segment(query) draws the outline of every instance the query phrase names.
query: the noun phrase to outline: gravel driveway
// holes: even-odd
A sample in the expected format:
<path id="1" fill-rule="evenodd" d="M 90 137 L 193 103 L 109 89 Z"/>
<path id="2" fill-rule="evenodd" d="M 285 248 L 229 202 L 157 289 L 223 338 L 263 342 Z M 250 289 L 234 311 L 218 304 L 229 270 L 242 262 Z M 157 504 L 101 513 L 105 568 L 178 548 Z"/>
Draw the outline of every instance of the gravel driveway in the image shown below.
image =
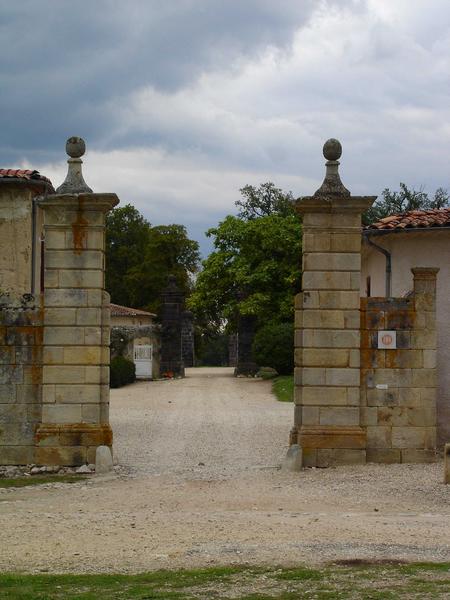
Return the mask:
<path id="1" fill-rule="evenodd" d="M 189 369 L 185 380 L 140 383 L 111 392 L 111 419 L 115 436 L 115 453 L 121 466 L 114 475 L 96 476 L 87 481 L 70 485 L 56 484 L 12 490 L 0 490 L 0 570 L 69 572 L 132 571 L 239 563 L 288 565 L 360 558 L 435 561 L 450 560 L 450 487 L 442 484 L 442 465 L 370 465 L 286 473 L 279 470 L 292 420 L 292 405 L 277 403 L 271 394 L 269 382 L 233 377 L 230 369 Z"/>

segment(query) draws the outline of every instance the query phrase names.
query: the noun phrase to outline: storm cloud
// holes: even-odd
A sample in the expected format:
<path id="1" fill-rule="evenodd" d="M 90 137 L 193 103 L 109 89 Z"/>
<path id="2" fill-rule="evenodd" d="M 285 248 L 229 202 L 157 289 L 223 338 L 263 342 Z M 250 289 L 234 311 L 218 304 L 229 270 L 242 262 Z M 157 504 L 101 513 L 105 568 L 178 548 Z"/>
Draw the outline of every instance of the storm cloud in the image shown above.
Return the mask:
<path id="1" fill-rule="evenodd" d="M 297 195 L 312 193 L 319 184 L 323 173 L 322 143 L 330 136 L 343 141 L 342 174 L 345 184 L 355 193 L 379 194 L 385 187 L 397 188 L 399 181 L 431 191 L 440 186 L 449 187 L 448 160 L 450 145 L 450 7 L 447 0 L 308 0 L 202 0 L 69 2 L 65 0 L 23 0 L 16 3 L 0 2 L 0 107 L 2 118 L 0 141 L 0 166 L 33 166 L 59 184 L 65 173 L 64 142 L 70 134 L 86 138 L 85 178 L 96 191 L 117 191 L 123 203 L 132 202 L 154 223 L 180 222 L 186 224 L 191 235 L 202 241 L 202 232 L 232 210 L 241 186 L 270 180 Z"/>

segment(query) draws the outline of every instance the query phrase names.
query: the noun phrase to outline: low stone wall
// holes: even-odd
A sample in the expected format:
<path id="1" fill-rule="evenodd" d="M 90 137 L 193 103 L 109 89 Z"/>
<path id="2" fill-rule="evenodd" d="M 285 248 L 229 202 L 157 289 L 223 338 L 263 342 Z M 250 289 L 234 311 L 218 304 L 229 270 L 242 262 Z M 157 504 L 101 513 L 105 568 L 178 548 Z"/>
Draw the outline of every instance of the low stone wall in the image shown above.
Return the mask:
<path id="1" fill-rule="evenodd" d="M 41 421 L 42 409 L 42 368 L 43 314 L 41 306 L 41 298 L 28 295 L 15 298 L 0 294 L 0 464 L 6 465 L 15 464 L 28 464 L 34 462 L 35 430 Z"/>
<path id="2" fill-rule="evenodd" d="M 367 461 L 387 463 L 410 462 L 427 462 L 435 459 L 436 437 L 436 391 L 437 385 L 435 307 L 436 269 L 414 268 L 414 291 L 409 298 L 361 298 L 361 424 L 367 429 Z M 396 343 L 394 349 L 379 348 L 379 331 L 395 331 Z"/>

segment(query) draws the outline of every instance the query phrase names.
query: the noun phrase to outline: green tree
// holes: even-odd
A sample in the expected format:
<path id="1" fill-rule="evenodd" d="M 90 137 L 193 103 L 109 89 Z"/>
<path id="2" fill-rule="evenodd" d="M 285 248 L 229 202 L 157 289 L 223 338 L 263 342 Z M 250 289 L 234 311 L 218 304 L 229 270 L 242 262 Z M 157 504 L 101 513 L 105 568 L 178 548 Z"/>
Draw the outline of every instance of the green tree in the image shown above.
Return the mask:
<path id="1" fill-rule="evenodd" d="M 111 296 L 111 300 L 115 303 L 136 308 L 146 305 L 135 305 L 136 297 L 136 290 L 130 286 L 127 279 L 132 271 L 141 264 L 144 255 L 149 241 L 150 224 L 139 212 L 136 208 L 129 204 L 116 208 L 106 215 L 106 288 Z"/>
<path id="2" fill-rule="evenodd" d="M 228 216 L 215 228 L 208 230 L 207 235 L 213 237 L 215 249 L 204 262 L 189 303 L 191 308 L 204 323 L 214 323 L 219 328 L 225 320 L 233 324 L 237 309 L 243 314 L 257 315 L 259 323 L 276 318 L 281 322 L 293 319 L 293 298 L 300 286 L 301 236 L 301 224 L 292 207 L 290 194 L 285 194 L 271 184 L 264 184 L 258 188 L 247 186 L 240 191 L 245 198 L 235 203 L 240 209 L 239 216 Z M 239 298 L 239 292 L 245 292 L 245 298 Z"/>
<path id="3" fill-rule="evenodd" d="M 198 268 L 200 259 L 197 241 L 189 240 L 185 226 L 174 224 L 170 225 L 152 226 L 132 205 L 114 209 L 107 217 L 106 228 L 106 288 L 111 295 L 112 302 L 129 306 L 155 311 L 159 308 L 160 296 L 163 289 L 167 284 L 168 274 L 176 275 L 178 285 L 188 294 L 191 287 L 191 278 Z"/>
<path id="4" fill-rule="evenodd" d="M 376 222 L 389 215 L 420 209 L 437 209 L 449 206 L 449 195 L 446 189 L 440 188 L 436 190 L 433 198 L 430 198 L 423 188 L 418 190 L 410 189 L 404 183 L 400 183 L 400 191 L 392 191 L 388 188 L 384 189 L 381 195 L 381 199 L 375 202 L 373 206 L 363 214 L 363 224 L 366 225 Z"/>

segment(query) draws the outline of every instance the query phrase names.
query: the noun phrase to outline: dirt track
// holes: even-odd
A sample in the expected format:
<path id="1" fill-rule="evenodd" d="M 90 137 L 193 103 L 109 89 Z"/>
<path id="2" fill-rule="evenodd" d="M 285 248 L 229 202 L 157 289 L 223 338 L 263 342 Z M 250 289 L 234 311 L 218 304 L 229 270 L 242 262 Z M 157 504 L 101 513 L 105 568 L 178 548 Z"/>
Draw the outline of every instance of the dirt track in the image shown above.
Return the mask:
<path id="1" fill-rule="evenodd" d="M 267 382 L 232 378 L 230 369 L 191 369 L 186 380 L 137 384 L 112 392 L 111 419 L 115 434 L 115 452 L 123 470 L 122 474 L 98 477 L 72 485 L 59 484 L 16 490 L 0 490 L 0 570 L 71 572 L 116 571 L 140 571 L 162 568 L 188 567 L 235 563 L 272 564 L 316 563 L 328 560 L 355 558 L 450 561 L 450 487 L 442 484 L 442 465 L 375 465 L 286 473 L 277 468 L 283 458 L 292 418 L 292 406 L 275 402 Z"/>

